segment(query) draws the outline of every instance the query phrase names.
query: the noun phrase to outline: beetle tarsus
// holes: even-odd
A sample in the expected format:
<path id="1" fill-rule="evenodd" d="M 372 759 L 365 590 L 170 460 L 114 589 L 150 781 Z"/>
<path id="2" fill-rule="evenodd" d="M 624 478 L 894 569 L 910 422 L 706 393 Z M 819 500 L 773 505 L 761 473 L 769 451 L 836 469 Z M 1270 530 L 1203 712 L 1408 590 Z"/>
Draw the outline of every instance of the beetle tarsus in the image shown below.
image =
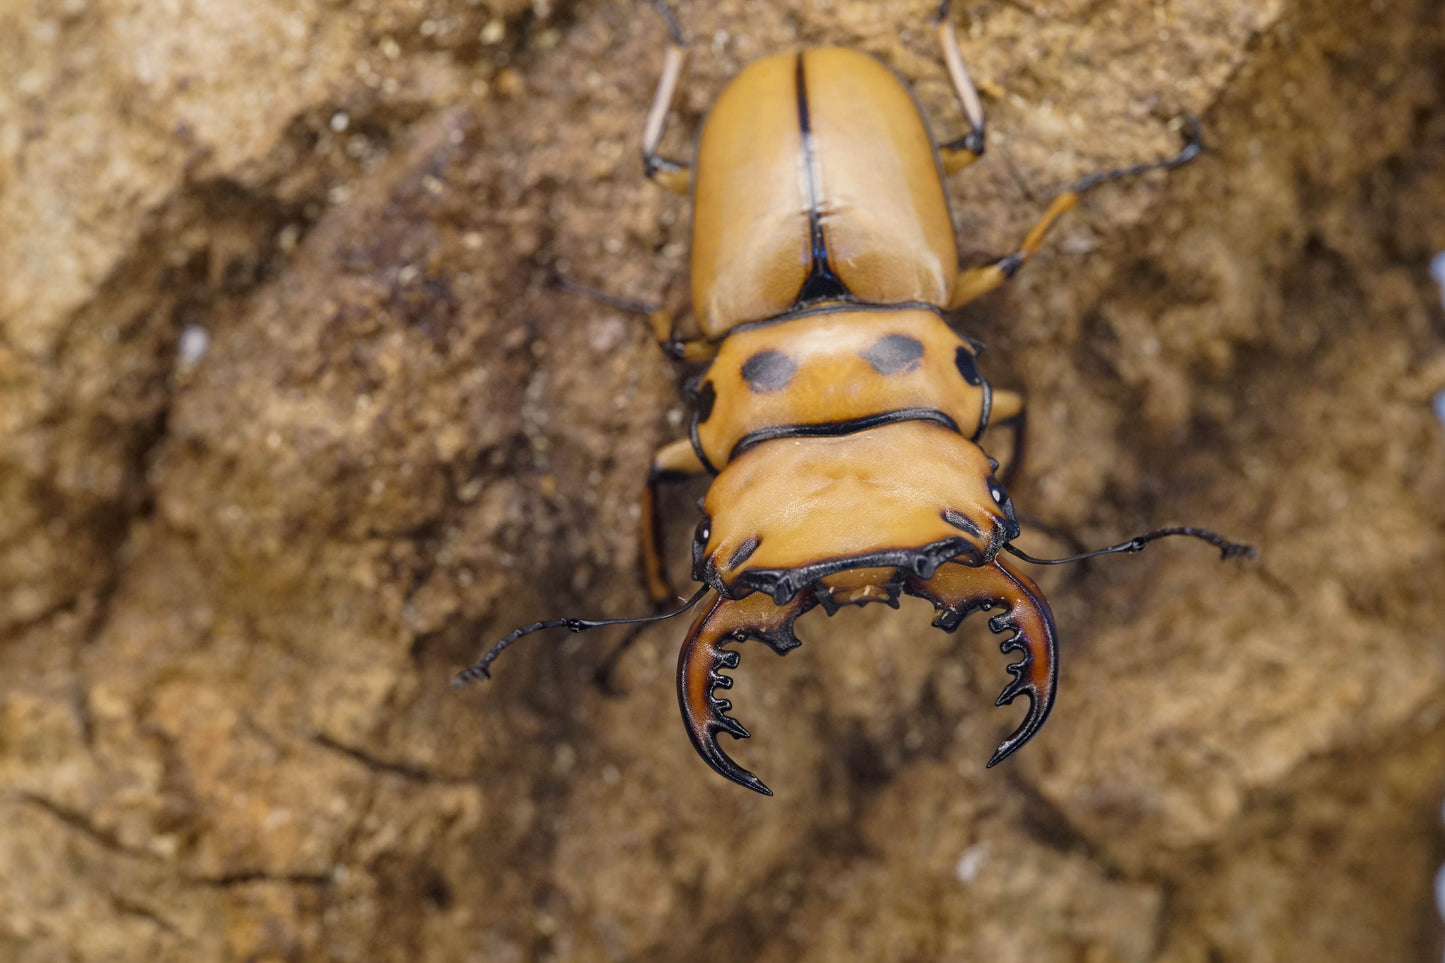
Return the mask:
<path id="1" fill-rule="evenodd" d="M 951 141 L 940 145 L 940 151 L 956 151 L 961 150 L 971 152 L 976 158 L 980 157 L 985 153 L 986 143 L 986 137 L 984 132 L 980 130 L 970 130 L 969 132 Z"/>
<path id="2" fill-rule="evenodd" d="M 1070 194 L 1081 195 L 1106 182 L 1133 177 L 1150 172 L 1175 170 L 1196 160 L 1204 150 L 1202 124 L 1193 114 L 1185 114 L 1181 119 L 1186 141 L 1184 147 L 1174 155 L 1167 158 L 1099 172 L 1082 178 L 1069 189 Z"/>
<path id="3" fill-rule="evenodd" d="M 682 163 L 643 150 L 643 166 L 645 175 L 650 178 L 663 174 L 677 173 L 685 171 L 686 167 Z"/>
<path id="4" fill-rule="evenodd" d="M 686 194 L 690 187 L 690 170 L 686 165 L 663 157 L 658 153 L 671 104 L 685 64 L 687 41 L 671 8 L 662 0 L 651 0 L 652 5 L 664 19 L 670 35 L 670 44 L 666 50 L 663 69 L 653 101 L 645 121 L 641 143 L 645 174 L 650 180 L 675 193 Z"/>
<path id="5" fill-rule="evenodd" d="M 548 275 L 549 283 L 569 293 L 576 294 L 612 308 L 629 313 L 644 315 L 648 315 L 657 310 L 658 306 L 650 302 L 615 294 L 577 282 L 553 268 Z"/>
<path id="6" fill-rule="evenodd" d="M 650 5 L 656 10 L 663 19 L 668 29 L 671 42 L 678 46 L 687 46 L 688 42 L 682 30 L 680 23 L 671 7 L 663 0 L 649 0 Z"/>
<path id="7" fill-rule="evenodd" d="M 985 153 L 986 121 L 980 96 L 960 53 L 956 32 L 950 18 L 951 3 L 947 0 L 942 1 L 933 19 L 933 25 L 937 28 L 943 57 L 954 91 L 969 127 L 967 134 L 939 147 L 946 173 L 954 173 L 979 159 Z"/>

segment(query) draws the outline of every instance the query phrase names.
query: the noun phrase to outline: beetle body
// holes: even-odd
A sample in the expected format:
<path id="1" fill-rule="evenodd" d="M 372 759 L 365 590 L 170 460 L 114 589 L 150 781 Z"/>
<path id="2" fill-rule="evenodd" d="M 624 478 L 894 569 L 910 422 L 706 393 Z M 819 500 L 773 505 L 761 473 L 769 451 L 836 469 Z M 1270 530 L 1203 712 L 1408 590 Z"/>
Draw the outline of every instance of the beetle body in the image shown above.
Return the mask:
<path id="1" fill-rule="evenodd" d="M 946 305 L 956 271 L 957 253 L 937 148 L 910 93 L 885 65 L 864 53 L 832 48 L 771 57 L 750 65 L 723 90 L 700 132 L 694 171 L 694 218 L 691 265 L 694 311 L 703 336 L 716 341 L 740 325 L 777 318 L 813 301 L 844 300 L 873 305 L 915 304 Z"/>
<path id="2" fill-rule="evenodd" d="M 693 171 L 692 289 L 697 326 L 718 351 L 699 380 L 691 433 L 694 454 L 716 478 L 708 490 L 694 550 L 693 577 L 718 594 L 693 625 L 679 668 L 684 715 L 696 749 L 726 776 L 760 791 L 766 787 L 720 752 L 717 733 L 743 734 L 712 691 L 734 658 L 703 639 L 714 624 L 734 638 L 784 614 L 784 621 L 759 635 L 781 652 L 797 644 L 790 622 L 810 607 L 887 601 L 931 579 L 940 566 L 961 559 L 969 567 L 992 565 L 1001 546 L 1020 533 L 1011 505 L 994 476 L 995 465 L 977 444 L 987 424 L 992 394 L 976 365 L 976 350 L 941 319 L 958 273 L 956 244 L 938 148 L 910 92 L 882 62 L 853 50 L 827 48 L 770 57 L 750 65 L 723 90 L 701 129 Z M 1018 668 L 1039 664 L 1035 729 L 1048 713 L 1053 685 L 1052 654 L 1044 651 Z M 1036 602 L 1042 634 L 1035 647 L 1052 649 L 1054 630 L 1046 603 L 1024 576 L 1011 572 Z"/>
<path id="3" fill-rule="evenodd" d="M 1057 679 L 1056 632 L 1049 605 L 1034 583 L 999 554 L 1021 531 L 995 462 L 981 446 L 989 424 L 1013 426 L 1015 465 L 1022 446 L 1023 398 L 993 389 L 978 369 L 976 344 L 952 331 L 943 314 L 1006 281 L 1038 249 L 1049 226 L 1088 189 L 1109 179 L 1185 164 L 1199 151 L 1197 137 L 1175 158 L 1095 175 L 1060 195 L 1012 254 L 985 265 L 960 269 L 944 179 L 982 154 L 984 125 L 980 104 L 958 52 L 945 1 L 939 9 L 939 34 L 949 72 L 969 125 L 965 137 L 939 145 L 909 91 L 884 64 L 860 52 L 827 48 L 770 57 L 748 66 L 723 90 L 702 126 L 691 167 L 656 153 L 685 55 L 681 32 L 663 0 L 652 0 L 671 28 L 673 40 L 643 136 L 644 169 L 660 185 L 692 196 L 691 294 L 697 338 L 680 341 L 668 310 L 650 311 L 655 333 L 671 355 L 707 363 L 696 379 L 689 435 L 657 452 L 644 497 L 644 555 L 650 592 L 658 603 L 672 596 L 662 571 L 656 487 L 691 474 L 712 474 L 692 550 L 699 609 L 678 659 L 678 692 L 685 724 L 696 750 L 719 774 L 767 795 L 764 784 L 721 751 L 718 734 L 748 735 L 714 690 L 730 687 L 739 656 L 728 644 L 756 638 L 780 653 L 799 645 L 791 626 L 807 610 L 881 601 L 896 607 L 902 593 L 927 599 L 940 611 L 933 624 L 952 632 L 971 610 L 997 609 L 989 624 L 1007 651 L 1021 652 L 997 704 L 1027 695 L 1030 709 L 988 764 L 1004 759 L 1034 735 L 1050 713 Z M 577 631 L 603 624 L 572 619 L 528 625 L 501 640 L 457 680 L 483 676 L 503 648 L 535 629 L 562 625 Z M 1134 550 L 1163 533 L 1204 536 L 1229 553 L 1240 548 L 1196 529 L 1154 532 L 1107 551 Z"/>

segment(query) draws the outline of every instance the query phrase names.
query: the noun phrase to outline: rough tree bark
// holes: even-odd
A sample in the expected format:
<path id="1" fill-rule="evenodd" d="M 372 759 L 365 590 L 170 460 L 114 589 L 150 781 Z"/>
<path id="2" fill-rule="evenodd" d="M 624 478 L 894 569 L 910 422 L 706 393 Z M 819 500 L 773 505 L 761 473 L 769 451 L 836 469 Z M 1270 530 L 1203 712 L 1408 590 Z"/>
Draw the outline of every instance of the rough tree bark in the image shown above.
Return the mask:
<path id="1" fill-rule="evenodd" d="M 1058 184 L 1172 149 L 1164 119 L 1185 110 L 1204 118 L 1211 153 L 1187 170 L 1099 191 L 1013 284 L 959 322 L 990 345 L 988 374 L 1032 398 L 1032 451 L 1014 498 L 1026 515 L 1093 545 L 1169 522 L 1203 523 L 1261 546 L 1258 564 L 1224 567 L 1190 544 L 1040 575 L 1064 636 L 1060 703 L 1041 737 L 1000 769 L 981 765 L 1018 712 L 992 709 L 1004 665 L 980 619 L 945 637 L 922 604 L 806 618 L 789 660 L 746 645 L 733 699 L 756 738 L 734 750 L 780 794 L 765 800 L 721 782 L 694 757 L 679 723 L 670 679 L 681 627 L 650 629 L 619 664 L 620 697 L 591 682 L 609 639 L 537 636 L 505 657 L 493 682 L 456 695 L 447 678 L 510 626 L 552 615 L 623 615 L 644 609 L 635 542 L 638 488 L 651 450 L 680 430 L 676 375 L 635 320 L 554 289 L 548 272 L 650 298 L 685 270 L 686 205 L 642 180 L 636 146 L 665 34 L 642 2 L 147 3 L 16 0 L 0 10 L 0 958 L 28 960 L 340 959 L 1257 961 L 1436 958 L 1428 881 L 1444 850 L 1438 816 L 1445 776 L 1445 433 L 1428 404 L 1445 383 L 1445 328 L 1423 266 L 1445 239 L 1445 23 L 1438 2 L 980 1 L 957 11 L 993 128 L 990 157 L 951 182 L 963 245 L 972 258 L 1007 251 Z M 751 58 L 800 44 L 835 43 L 874 51 L 910 79 L 941 132 L 961 129 L 920 0 L 681 3 L 696 48 L 669 145 L 675 151 L 726 78 Z M 680 532 L 691 529 L 693 491 L 670 506 Z M 1035 529 L 1024 545 L 1043 552 L 1069 546 Z"/>

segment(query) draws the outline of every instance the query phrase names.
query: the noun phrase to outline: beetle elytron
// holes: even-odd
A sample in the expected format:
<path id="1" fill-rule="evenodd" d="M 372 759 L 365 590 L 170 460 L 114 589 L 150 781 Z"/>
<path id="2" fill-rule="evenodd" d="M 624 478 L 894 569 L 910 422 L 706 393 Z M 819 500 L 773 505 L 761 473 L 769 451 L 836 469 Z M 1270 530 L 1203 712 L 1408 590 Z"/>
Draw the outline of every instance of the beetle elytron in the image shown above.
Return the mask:
<path id="1" fill-rule="evenodd" d="M 682 648 L 676 681 L 687 732 L 700 755 L 721 775 L 765 795 L 768 787 L 721 751 L 717 735 L 749 736 L 714 690 L 728 687 L 740 656 L 726 644 L 756 638 L 781 655 L 799 644 L 792 623 L 809 610 L 881 601 L 896 607 L 901 593 L 928 599 L 940 612 L 933 624 L 952 632 L 971 610 L 1002 608 L 989 622 L 1004 651 L 1021 651 L 997 705 L 1026 694 L 1031 705 L 1022 723 L 995 749 L 992 767 L 1037 733 L 1051 711 L 1057 677 L 1056 630 L 1048 604 L 1032 580 L 999 555 L 1004 549 L 1033 562 L 1009 543 L 1021 533 L 1015 510 L 980 439 L 989 425 L 1013 427 L 1016 465 L 1025 413 L 1021 395 L 992 388 L 978 370 L 978 345 L 954 332 L 941 316 L 1002 284 L 1038 250 L 1049 227 L 1089 189 L 1107 180 L 1182 166 L 1201 151 L 1197 125 L 1190 123 L 1188 144 L 1173 158 L 1093 175 L 1059 195 L 1012 255 L 961 271 L 943 178 L 978 159 L 986 142 L 982 106 L 959 52 L 946 0 L 936 17 L 943 56 L 969 128 L 960 139 L 938 145 L 907 88 L 879 60 L 847 49 L 812 49 L 756 61 L 727 85 L 702 126 L 691 166 L 661 157 L 657 150 L 686 55 L 682 31 L 664 0 L 650 0 L 667 22 L 672 40 L 642 138 L 645 172 L 662 187 L 692 197 L 691 294 L 699 338 L 679 340 L 673 309 L 649 312 L 660 344 L 674 357 L 708 364 L 696 383 L 689 437 L 663 447 L 655 457 L 643 500 L 644 553 L 649 592 L 658 603 L 672 597 L 663 574 L 655 504 L 658 484 L 705 472 L 713 476 L 693 543 L 693 578 L 703 585 L 680 612 L 702 603 Z M 518 628 L 457 677 L 457 685 L 488 675 L 491 662 L 519 637 L 542 628 L 582 629 L 647 619 L 597 621 L 564 619 Z M 1103 551 L 1137 551 L 1152 539 L 1176 533 L 1204 538 L 1229 557 L 1253 552 L 1200 529 L 1176 528 L 1149 533 Z"/>

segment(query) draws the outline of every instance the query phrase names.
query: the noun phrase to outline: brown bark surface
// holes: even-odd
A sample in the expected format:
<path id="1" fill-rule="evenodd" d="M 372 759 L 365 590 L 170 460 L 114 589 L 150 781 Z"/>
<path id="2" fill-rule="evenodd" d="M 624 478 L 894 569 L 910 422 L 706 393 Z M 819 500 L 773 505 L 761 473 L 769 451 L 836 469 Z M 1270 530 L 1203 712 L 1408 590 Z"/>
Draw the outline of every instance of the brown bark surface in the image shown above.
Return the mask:
<path id="1" fill-rule="evenodd" d="M 1260 546 L 1257 563 L 1221 565 L 1206 547 L 1162 542 L 1141 555 L 1037 572 L 1063 635 L 1061 698 L 1041 737 L 996 770 L 982 764 L 1021 711 L 993 709 L 1005 665 L 980 617 L 948 637 L 921 603 L 808 615 L 789 659 L 747 643 L 731 697 L 755 739 L 726 747 L 779 793 L 768 800 L 721 781 L 694 756 L 679 722 L 671 674 L 683 625 L 655 625 L 620 660 L 613 695 L 592 681 L 616 635 L 539 635 L 506 654 L 493 680 L 456 694 L 448 678 L 511 626 L 559 615 L 620 616 L 645 611 L 636 543 L 639 487 L 653 448 L 681 433 L 677 375 L 638 320 L 555 289 L 549 273 L 651 299 L 686 271 L 687 205 L 641 177 L 637 138 L 661 61 L 664 29 L 642 2 L 482 0 L 153 3 L 146 0 L 14 0 L 0 8 L 0 960 L 733 960 L 1246 961 L 1438 959 L 1429 881 L 1445 854 L 1445 431 L 1429 404 L 1445 384 L 1445 324 L 1425 264 L 1445 242 L 1445 22 L 1438 2 L 984 1 L 955 11 L 992 126 L 989 156 L 950 182 L 962 246 L 973 261 L 1009 251 L 1060 184 L 1174 149 L 1165 120 L 1186 110 L 1202 117 L 1211 151 L 1187 170 L 1099 189 L 1009 288 L 966 312 L 959 326 L 989 344 L 985 373 L 1031 398 L 1029 463 L 1014 491 L 1035 554 L 1103 544 L 1167 523 L 1203 524 Z M 830 43 L 873 51 L 911 81 L 941 137 L 962 131 L 921 0 L 681 3 L 695 49 L 665 147 L 679 155 L 712 96 L 745 61 L 792 46 Z M 697 488 L 668 498 L 679 577 Z"/>

